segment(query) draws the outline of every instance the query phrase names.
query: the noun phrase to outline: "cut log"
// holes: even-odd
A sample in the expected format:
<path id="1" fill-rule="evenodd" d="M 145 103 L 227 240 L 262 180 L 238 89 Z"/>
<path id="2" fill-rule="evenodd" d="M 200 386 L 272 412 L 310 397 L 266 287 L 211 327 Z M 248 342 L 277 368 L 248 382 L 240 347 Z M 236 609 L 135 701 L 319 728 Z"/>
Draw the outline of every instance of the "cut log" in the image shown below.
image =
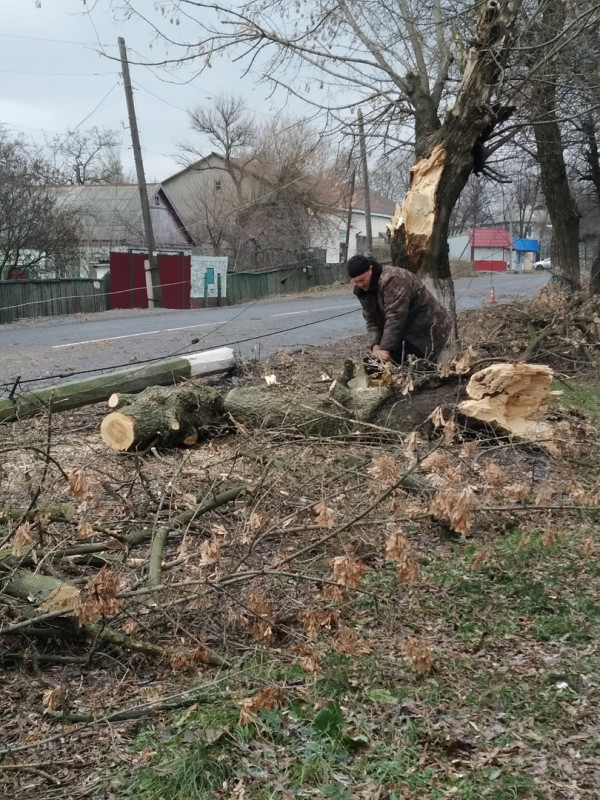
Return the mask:
<path id="1" fill-rule="evenodd" d="M 152 386 L 135 397 L 119 395 L 119 406 L 123 409 L 112 412 L 101 422 L 101 437 L 113 449 L 123 451 L 134 449 L 142 449 L 153 443 L 162 446 L 194 445 L 207 426 L 214 424 L 222 414 L 222 401 L 218 392 L 210 387 L 166 387 Z"/>
<path id="2" fill-rule="evenodd" d="M 219 373 L 232 369 L 235 365 L 235 358 L 232 348 L 224 347 L 213 350 L 189 355 L 145 366 L 119 371 L 82 381 L 75 381 L 0 400 L 0 423 L 9 422 L 31 417 L 46 411 L 58 412 L 105 401 L 118 390 L 125 389 L 129 392 L 138 392 L 149 386 L 173 384 L 182 379 Z"/>
<path id="3" fill-rule="evenodd" d="M 553 371 L 548 366 L 519 363 L 514 364 L 502 363 L 493 365 L 474 374 L 469 381 L 466 388 L 469 399 L 458 404 L 458 411 L 467 417 L 488 423 L 502 431 L 521 440 L 536 442 L 551 442 L 553 435 L 552 425 L 540 419 L 548 408 Z"/>
<path id="4" fill-rule="evenodd" d="M 435 388 L 422 393 L 431 403 L 422 402 L 416 410 L 415 404 L 392 384 L 381 386 L 370 386 L 363 365 L 354 365 L 352 369 L 346 363 L 343 373 L 327 393 L 315 394 L 306 389 L 290 392 L 275 384 L 232 388 L 221 401 L 214 389 L 191 386 L 149 389 L 137 396 L 112 395 L 110 405 L 119 409 L 106 416 L 101 425 L 101 433 L 104 440 L 113 450 L 145 450 L 151 442 L 159 446 L 193 445 L 200 436 L 216 428 L 231 427 L 231 423 L 252 430 L 263 428 L 273 429 L 285 427 L 310 436 L 332 436 L 358 433 L 364 423 L 397 431 L 406 431 L 423 422 L 439 403 Z"/>

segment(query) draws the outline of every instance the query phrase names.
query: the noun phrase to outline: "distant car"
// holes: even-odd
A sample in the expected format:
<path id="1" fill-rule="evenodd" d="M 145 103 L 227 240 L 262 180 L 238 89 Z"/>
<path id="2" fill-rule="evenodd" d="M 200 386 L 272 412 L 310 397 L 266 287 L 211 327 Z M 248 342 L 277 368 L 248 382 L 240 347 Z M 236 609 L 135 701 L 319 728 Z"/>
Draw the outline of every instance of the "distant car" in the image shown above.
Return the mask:
<path id="1" fill-rule="evenodd" d="M 534 265 L 534 270 L 543 270 L 550 269 L 551 264 L 551 260 L 548 258 L 535 262 Z"/>

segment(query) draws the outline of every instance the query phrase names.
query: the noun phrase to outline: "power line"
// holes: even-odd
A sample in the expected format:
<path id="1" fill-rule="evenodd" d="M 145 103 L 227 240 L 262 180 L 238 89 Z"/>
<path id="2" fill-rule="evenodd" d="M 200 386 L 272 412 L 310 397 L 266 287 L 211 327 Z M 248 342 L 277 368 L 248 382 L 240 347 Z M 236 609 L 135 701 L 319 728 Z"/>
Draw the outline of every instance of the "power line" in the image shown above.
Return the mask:
<path id="1" fill-rule="evenodd" d="M 242 338 L 229 342 L 219 344 L 218 347 L 234 347 L 251 342 L 291 332 L 327 322 L 359 312 L 361 307 L 357 306 L 357 308 L 321 319 L 258 335 Z M 19 379 L 19 385 L 35 383 L 60 378 L 72 377 L 101 372 L 107 372 L 124 368 L 131 367 L 131 362 L 105 367 L 101 367 L 55 374 L 36 378 Z M 136 366 L 141 368 L 145 365 L 174 358 L 186 351 L 192 344 L 188 344 L 183 348 L 168 355 L 163 355 L 148 359 L 136 361 Z M 201 341 L 232 322 L 248 310 L 256 305 L 256 301 L 245 308 L 232 320 L 225 322 L 214 331 L 208 333 L 196 341 Z M 205 352 L 215 348 L 213 347 L 197 350 L 193 352 Z M 12 383 L 4 383 L 4 386 L 12 388 Z"/>

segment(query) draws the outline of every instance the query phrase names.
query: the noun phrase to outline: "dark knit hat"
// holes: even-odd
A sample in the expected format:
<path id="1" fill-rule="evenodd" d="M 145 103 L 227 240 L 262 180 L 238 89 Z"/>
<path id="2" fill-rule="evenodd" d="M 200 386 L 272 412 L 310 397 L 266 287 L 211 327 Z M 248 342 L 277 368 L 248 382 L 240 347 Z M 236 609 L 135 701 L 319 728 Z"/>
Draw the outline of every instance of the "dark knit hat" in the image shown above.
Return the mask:
<path id="1" fill-rule="evenodd" d="M 373 263 L 371 259 L 363 255 L 353 255 L 348 261 L 346 266 L 348 274 L 351 278 L 353 278 L 366 272 Z"/>

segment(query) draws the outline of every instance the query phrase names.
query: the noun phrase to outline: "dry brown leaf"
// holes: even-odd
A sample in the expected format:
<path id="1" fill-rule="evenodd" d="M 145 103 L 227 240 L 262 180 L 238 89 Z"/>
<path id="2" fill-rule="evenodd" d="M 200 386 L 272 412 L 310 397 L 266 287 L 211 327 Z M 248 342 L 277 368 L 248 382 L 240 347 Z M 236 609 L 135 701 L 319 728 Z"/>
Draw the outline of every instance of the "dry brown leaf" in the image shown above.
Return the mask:
<path id="1" fill-rule="evenodd" d="M 465 374 L 470 371 L 472 365 L 478 357 L 477 353 L 470 344 L 467 349 L 461 353 L 459 357 L 455 358 L 452 362 L 453 371 L 457 374 Z"/>
<path id="2" fill-rule="evenodd" d="M 438 472 L 446 468 L 452 459 L 451 455 L 447 451 L 441 450 L 435 450 L 426 456 L 421 462 L 421 469 L 427 471 Z"/>
<path id="3" fill-rule="evenodd" d="M 115 596 L 119 589 L 120 583 L 118 573 L 105 565 L 98 574 L 87 582 L 80 592 L 77 613 L 79 624 L 83 625 L 87 622 L 97 620 L 101 617 L 117 614 L 121 608 L 121 603 Z"/>
<path id="4" fill-rule="evenodd" d="M 382 456 L 374 461 L 372 465 L 367 471 L 377 483 L 377 491 L 384 491 L 397 483 L 400 477 L 400 473 L 399 466 L 396 460 L 389 456 Z"/>
<path id="5" fill-rule="evenodd" d="M 406 535 L 400 532 L 393 532 L 387 539 L 385 543 L 385 551 L 386 559 L 391 560 L 399 560 L 404 558 L 410 549 L 410 544 Z"/>
<path id="6" fill-rule="evenodd" d="M 51 688 L 44 691 L 42 697 L 42 704 L 44 708 L 44 714 L 61 709 L 60 708 L 63 700 L 63 691 L 59 688 Z"/>
<path id="7" fill-rule="evenodd" d="M 248 522 L 248 526 L 251 532 L 255 533 L 261 531 L 267 526 L 270 521 L 270 517 L 266 513 L 259 511 L 255 511 L 251 513 Z"/>
<path id="8" fill-rule="evenodd" d="M 508 478 L 503 469 L 494 462 L 490 460 L 487 460 L 480 472 L 480 479 L 487 485 L 493 487 L 498 487 L 505 486 L 508 482 Z"/>
<path id="9" fill-rule="evenodd" d="M 461 534 L 462 537 L 469 537 L 471 530 L 471 513 L 475 500 L 475 494 L 472 486 L 466 486 L 461 490 L 447 489 L 437 492 L 432 501 L 430 511 L 435 516 L 448 519 L 451 529 Z"/>
<path id="10" fill-rule="evenodd" d="M 416 583 L 419 581 L 420 569 L 417 561 L 407 554 L 400 560 L 397 571 L 397 576 L 400 580 L 404 580 L 408 583 Z"/>
<path id="11" fill-rule="evenodd" d="M 560 490 L 549 482 L 543 482 L 538 488 L 535 495 L 534 501 L 536 505 L 547 505 L 552 499 Z"/>
<path id="12" fill-rule="evenodd" d="M 474 457 L 478 449 L 478 445 L 477 441 L 473 441 L 469 442 L 463 442 L 460 453 L 461 458 L 470 459 Z"/>
<path id="13" fill-rule="evenodd" d="M 216 523 L 211 526 L 213 536 L 220 536 L 225 537 L 228 535 L 228 531 L 226 527 L 221 523 Z"/>
<path id="14" fill-rule="evenodd" d="M 32 544 L 32 527 L 29 522 L 25 522 L 17 527 L 12 543 L 11 549 L 12 555 L 19 555 Z"/>
<path id="15" fill-rule="evenodd" d="M 446 423 L 442 406 L 437 406 L 431 413 L 428 418 L 436 429 L 445 427 Z"/>
<path id="16" fill-rule="evenodd" d="M 414 637 L 408 637 L 402 641 L 402 649 L 405 657 L 411 668 L 418 674 L 422 674 L 429 671 L 433 664 L 433 654 L 429 647 L 424 641 Z"/>
<path id="17" fill-rule="evenodd" d="M 122 624 L 121 629 L 127 636 L 133 636 L 138 633 L 140 628 L 139 623 L 132 619 L 128 619 Z"/>
<path id="18" fill-rule="evenodd" d="M 341 604 L 346 604 L 349 600 L 349 596 L 345 588 L 339 585 L 325 584 L 322 589 L 321 594 L 324 599 Z"/>
<path id="19" fill-rule="evenodd" d="M 515 483 L 505 486 L 503 492 L 504 497 L 512 501 L 518 502 L 524 499 L 529 493 L 531 489 L 531 484 L 526 482 L 515 482 Z"/>
<path id="20" fill-rule="evenodd" d="M 316 514 L 315 523 L 319 526 L 332 529 L 336 523 L 334 514 L 332 510 L 326 506 L 323 500 L 313 507 Z"/>
<path id="21" fill-rule="evenodd" d="M 261 592 L 253 592 L 249 597 L 246 605 L 249 610 L 255 614 L 262 616 L 272 621 L 272 608 L 266 596 Z"/>
<path id="22" fill-rule="evenodd" d="M 438 366 L 438 374 L 443 380 L 451 375 L 451 366 L 449 362 L 445 361 Z"/>
<path id="23" fill-rule="evenodd" d="M 315 646 L 307 643 L 298 643 L 291 648 L 292 654 L 299 656 L 299 663 L 303 670 L 310 674 L 317 674 L 321 672 L 320 662 L 321 658 L 321 654 Z"/>
<path id="24" fill-rule="evenodd" d="M 250 630 L 250 633 L 253 638 L 266 644 L 271 643 L 274 637 L 273 633 L 272 624 L 266 620 L 261 619 L 256 621 Z"/>
<path id="25" fill-rule="evenodd" d="M 470 566 L 470 571 L 474 572 L 486 561 L 490 558 L 493 553 L 493 547 L 490 546 L 480 551 Z"/>
<path id="26" fill-rule="evenodd" d="M 335 582 L 347 588 L 356 589 L 360 587 L 361 580 L 363 576 L 367 571 L 367 567 L 361 559 L 351 554 L 348 554 L 343 556 L 339 556 L 332 559 L 333 569 L 331 578 Z"/>
<path id="27" fill-rule="evenodd" d="M 205 566 L 212 565 L 218 563 L 220 557 L 220 553 L 222 542 L 218 539 L 214 537 L 203 541 L 200 547 L 200 565 Z"/>
<path id="28" fill-rule="evenodd" d="M 419 454 L 418 450 L 419 442 L 418 432 L 414 431 L 406 438 L 404 445 L 404 455 L 409 465 L 413 466 L 417 463 Z"/>
<path id="29" fill-rule="evenodd" d="M 594 539 L 592 537 L 588 537 L 585 541 L 583 545 L 582 551 L 582 555 L 586 558 L 590 558 L 594 554 L 596 547 Z"/>
<path id="30" fill-rule="evenodd" d="M 334 650 L 349 657 L 357 657 L 371 652 L 372 648 L 370 644 L 359 637 L 355 630 L 342 625 L 335 634 L 333 638 L 332 646 Z"/>
<path id="31" fill-rule="evenodd" d="M 90 523 L 86 519 L 81 519 L 78 525 L 77 530 L 77 538 L 83 539 L 90 538 L 94 533 L 93 529 Z"/>
<path id="32" fill-rule="evenodd" d="M 329 630 L 336 626 L 341 612 L 336 610 L 308 609 L 304 609 L 297 613 L 297 619 L 301 624 L 307 636 L 311 638 L 317 638 L 324 629 Z"/>
<path id="33" fill-rule="evenodd" d="M 454 440 L 456 433 L 456 424 L 454 419 L 449 419 L 446 424 L 443 430 L 442 441 L 446 444 L 451 444 Z"/>
<path id="34" fill-rule="evenodd" d="M 401 395 L 405 397 L 412 392 L 415 387 L 412 376 L 409 372 L 400 377 L 396 382 L 396 386 Z"/>
<path id="35" fill-rule="evenodd" d="M 547 529 L 543 532 L 541 538 L 542 544 L 546 547 L 552 547 L 556 544 L 557 540 L 557 536 L 555 531 Z"/>
<path id="36" fill-rule="evenodd" d="M 79 596 L 80 592 L 78 588 L 69 584 L 63 584 L 51 592 L 45 600 L 38 608 L 38 611 L 42 613 L 48 613 L 60 610 L 66 608 L 72 608 L 77 606 L 79 602 Z M 74 611 L 64 616 L 70 616 L 76 614 Z"/>
<path id="37" fill-rule="evenodd" d="M 71 471 L 67 474 L 70 492 L 75 498 L 80 503 L 87 499 L 89 492 L 89 487 L 86 479 L 81 469 Z"/>
<path id="38" fill-rule="evenodd" d="M 279 707 L 285 696 L 282 690 L 275 686 L 269 685 L 256 695 L 242 700 L 238 703 L 241 709 L 240 717 L 239 721 L 241 725 L 247 725 L 253 723 L 257 714 L 262 710 L 270 710 Z"/>

